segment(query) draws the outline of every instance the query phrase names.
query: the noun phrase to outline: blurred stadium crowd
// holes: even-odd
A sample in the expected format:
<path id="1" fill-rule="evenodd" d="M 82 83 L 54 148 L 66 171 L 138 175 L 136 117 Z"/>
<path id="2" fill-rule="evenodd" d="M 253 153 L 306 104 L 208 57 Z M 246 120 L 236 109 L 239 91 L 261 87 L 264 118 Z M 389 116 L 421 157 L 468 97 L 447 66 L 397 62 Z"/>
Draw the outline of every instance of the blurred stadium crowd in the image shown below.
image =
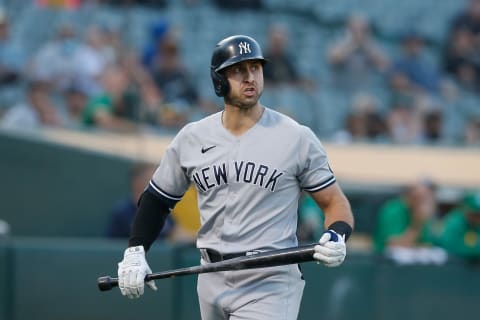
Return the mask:
<path id="1" fill-rule="evenodd" d="M 480 141 L 480 0 L 409 0 L 405 1 L 383 0 L 241 0 L 173 0 L 145 1 L 44 0 L 26 1 L 0 0 L 0 127 L 27 130 L 48 126 L 79 130 L 111 130 L 122 132 L 145 130 L 160 134 L 176 132 L 187 122 L 220 110 L 221 104 L 212 89 L 209 67 L 212 48 L 223 37 L 233 34 L 248 34 L 260 41 L 270 62 L 265 67 L 266 88 L 262 100 L 265 105 L 285 113 L 311 128 L 325 141 L 342 144 L 361 142 L 374 143 L 479 147 Z M 402 227 L 375 235 L 376 246 L 381 251 L 391 235 L 400 243 L 429 242 L 429 228 L 423 224 L 434 218 L 436 205 L 431 204 L 431 195 L 423 184 L 409 194 L 408 189 L 387 212 L 379 215 L 379 225 Z M 455 209 L 467 207 L 480 216 L 480 200 L 478 195 L 463 199 Z M 475 255 L 480 255 L 479 231 L 467 240 L 476 247 Z M 306 238 L 316 234 L 306 223 L 302 231 Z M 440 242 L 456 248 L 449 236 Z M 413 203 L 420 198 L 426 201 L 417 207 Z M 460 232 L 457 221 L 451 223 L 456 232 Z M 312 215 L 314 229 L 320 224 Z M 477 231 L 480 223 L 474 218 Z"/>
<path id="2" fill-rule="evenodd" d="M 267 88 L 263 97 L 263 104 L 284 112 L 310 127 L 322 138 L 341 143 L 361 141 L 375 143 L 475 145 L 480 143 L 480 114 L 478 90 L 480 79 L 480 0 L 419 1 L 394 2 L 390 0 L 346 1 L 316 1 L 304 0 L 292 2 L 278 0 L 234 1 L 209 0 L 157 1 L 130 1 L 54 0 L 14 1 L 2 0 L 0 14 L 0 108 L 1 126 L 8 127 L 58 126 L 75 129 L 93 128 L 128 131 L 141 127 L 157 130 L 175 131 L 187 122 L 219 109 L 220 101 L 214 96 L 209 75 L 209 60 L 212 48 L 219 39 L 234 33 L 250 34 L 259 40 L 271 62 L 265 70 Z"/>

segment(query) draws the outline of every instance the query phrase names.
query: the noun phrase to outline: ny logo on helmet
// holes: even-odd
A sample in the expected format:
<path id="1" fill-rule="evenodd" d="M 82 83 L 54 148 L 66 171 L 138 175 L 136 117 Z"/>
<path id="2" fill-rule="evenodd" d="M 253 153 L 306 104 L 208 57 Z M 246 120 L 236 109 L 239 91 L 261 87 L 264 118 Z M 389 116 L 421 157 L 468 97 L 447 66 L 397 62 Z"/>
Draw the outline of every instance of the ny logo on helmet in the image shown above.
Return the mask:
<path id="1" fill-rule="evenodd" d="M 250 44 L 247 42 L 243 41 L 238 44 L 238 46 L 240 50 L 240 55 L 246 53 L 251 53 Z"/>

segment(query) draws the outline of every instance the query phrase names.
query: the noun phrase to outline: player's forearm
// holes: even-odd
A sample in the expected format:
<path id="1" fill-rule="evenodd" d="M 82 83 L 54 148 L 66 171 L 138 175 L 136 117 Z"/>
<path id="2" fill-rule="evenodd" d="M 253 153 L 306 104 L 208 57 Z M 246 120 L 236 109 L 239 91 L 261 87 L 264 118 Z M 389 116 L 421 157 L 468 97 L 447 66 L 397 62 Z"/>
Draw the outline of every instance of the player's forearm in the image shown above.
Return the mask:
<path id="1" fill-rule="evenodd" d="M 354 225 L 354 219 L 350 204 L 348 200 L 344 194 L 338 186 L 335 184 L 328 188 L 331 189 L 328 201 L 322 203 L 322 209 L 325 214 L 325 226 L 327 227 L 333 223 L 337 221 L 344 221 L 349 224 L 353 229 Z"/>
<path id="2" fill-rule="evenodd" d="M 346 241 L 353 231 L 354 225 L 354 220 L 352 211 L 350 206 L 347 200 L 343 201 L 330 205 L 329 207 L 324 209 L 325 215 L 325 230 L 330 229 L 335 231 L 340 234 L 345 235 Z"/>
<path id="3" fill-rule="evenodd" d="M 141 245 L 145 248 L 146 252 L 158 236 L 159 233 L 162 229 L 169 211 L 168 205 L 160 199 L 148 191 L 145 191 L 140 198 L 139 205 L 132 227 L 131 234 L 129 240 L 129 247 Z"/>
<path id="4" fill-rule="evenodd" d="M 354 227 L 354 218 L 349 201 L 348 200 L 338 185 L 335 183 L 327 188 L 317 192 L 311 193 L 312 197 L 320 207 L 324 213 L 325 217 L 324 225 L 325 229 L 332 229 L 338 233 L 345 235 L 347 239 Z"/>

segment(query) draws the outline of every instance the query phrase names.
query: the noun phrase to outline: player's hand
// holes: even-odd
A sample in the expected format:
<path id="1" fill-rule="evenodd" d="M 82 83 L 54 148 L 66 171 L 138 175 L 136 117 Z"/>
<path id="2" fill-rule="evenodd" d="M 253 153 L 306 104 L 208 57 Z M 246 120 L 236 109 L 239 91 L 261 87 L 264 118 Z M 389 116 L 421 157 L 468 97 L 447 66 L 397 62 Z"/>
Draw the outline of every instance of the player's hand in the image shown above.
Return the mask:
<path id="1" fill-rule="evenodd" d="M 344 261 L 346 254 L 346 247 L 344 237 L 335 232 L 331 230 L 326 230 L 322 235 L 320 239 L 318 244 L 314 248 L 315 252 L 313 256 L 314 259 L 328 267 L 335 267 L 340 265 Z"/>
<path id="2" fill-rule="evenodd" d="M 146 275 L 152 273 L 152 272 L 145 259 L 145 252 L 143 246 L 129 247 L 125 251 L 123 260 L 118 265 L 118 282 L 121 293 L 129 298 L 139 298 L 144 292 L 144 280 Z M 151 289 L 156 291 L 157 289 L 153 280 L 146 283 Z"/>

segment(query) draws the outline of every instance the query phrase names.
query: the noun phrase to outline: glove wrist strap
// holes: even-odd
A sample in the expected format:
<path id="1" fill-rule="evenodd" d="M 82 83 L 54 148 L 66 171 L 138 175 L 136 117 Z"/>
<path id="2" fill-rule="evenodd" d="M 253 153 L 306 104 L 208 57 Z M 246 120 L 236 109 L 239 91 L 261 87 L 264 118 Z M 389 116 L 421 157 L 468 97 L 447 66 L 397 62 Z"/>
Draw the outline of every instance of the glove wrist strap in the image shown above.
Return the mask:
<path id="1" fill-rule="evenodd" d="M 125 255 L 138 254 L 145 254 L 145 252 L 143 246 L 139 245 L 141 246 L 137 246 L 129 247 L 125 250 Z"/>
<path id="2" fill-rule="evenodd" d="M 331 230 L 332 230 L 339 234 L 344 236 L 344 238 L 345 242 L 346 242 L 352 233 L 353 229 L 352 228 L 347 222 L 343 221 L 335 221 L 326 229 Z"/>

